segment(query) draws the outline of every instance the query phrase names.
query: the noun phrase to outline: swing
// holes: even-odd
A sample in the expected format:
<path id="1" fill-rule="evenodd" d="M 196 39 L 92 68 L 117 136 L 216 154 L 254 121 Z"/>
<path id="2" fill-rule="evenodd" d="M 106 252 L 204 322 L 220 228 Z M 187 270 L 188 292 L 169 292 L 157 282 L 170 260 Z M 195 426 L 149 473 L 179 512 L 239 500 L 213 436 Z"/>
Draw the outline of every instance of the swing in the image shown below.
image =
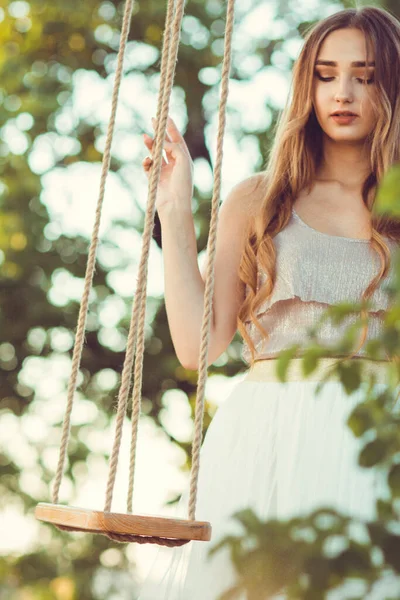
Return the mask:
<path id="1" fill-rule="evenodd" d="M 175 71 L 185 0 L 168 0 L 161 64 L 160 87 L 157 109 L 157 121 L 153 157 L 153 167 L 149 178 L 148 197 L 137 286 L 135 293 L 118 398 L 116 429 L 110 461 L 104 512 L 57 504 L 64 467 L 70 430 L 70 419 L 83 347 L 89 297 L 93 279 L 104 191 L 110 164 L 110 154 L 125 51 L 134 0 L 126 0 L 112 99 L 111 115 L 103 159 L 99 195 L 85 276 L 85 282 L 78 319 L 67 398 L 67 405 L 63 423 L 60 451 L 51 503 L 39 503 L 35 509 L 35 518 L 55 525 L 60 530 L 99 533 L 119 542 L 151 543 L 170 547 L 183 545 L 192 540 L 207 541 L 211 540 L 211 523 L 204 521 L 196 521 L 195 517 L 204 407 L 205 390 L 214 280 L 214 267 L 221 177 L 222 155 L 229 76 L 231 60 L 231 45 L 234 17 L 234 0 L 228 0 L 224 56 L 221 81 L 221 95 L 214 184 L 211 211 L 210 230 L 207 248 L 208 258 L 205 287 L 203 318 L 202 322 L 192 455 L 188 519 L 172 518 L 132 514 L 132 501 L 138 424 L 140 414 L 144 343 L 144 330 L 149 250 L 154 223 L 156 194 L 159 180 L 170 98 Z M 123 421 L 125 416 L 134 359 L 134 383 L 132 395 L 132 418 L 130 464 L 127 506 L 127 514 L 110 512 L 117 468 Z"/>

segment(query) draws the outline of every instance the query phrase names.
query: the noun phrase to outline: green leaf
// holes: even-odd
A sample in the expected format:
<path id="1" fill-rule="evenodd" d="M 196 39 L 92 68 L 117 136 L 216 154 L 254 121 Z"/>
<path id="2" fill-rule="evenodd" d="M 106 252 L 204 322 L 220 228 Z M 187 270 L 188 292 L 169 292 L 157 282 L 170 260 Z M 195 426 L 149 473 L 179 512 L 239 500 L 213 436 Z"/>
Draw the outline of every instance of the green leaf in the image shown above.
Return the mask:
<path id="1" fill-rule="evenodd" d="M 276 372 L 281 382 L 286 382 L 287 371 L 292 358 L 296 357 L 296 355 L 300 346 L 299 344 L 296 344 L 287 349 L 280 351 L 280 352 L 277 358 L 276 368 Z"/>
<path id="2" fill-rule="evenodd" d="M 357 437 L 361 437 L 363 434 L 374 426 L 374 419 L 372 418 L 370 409 L 368 408 L 366 404 L 358 404 L 355 408 L 348 419 L 347 423 L 349 427 L 355 435 Z"/>
<path id="3" fill-rule="evenodd" d="M 391 519 L 396 518 L 396 513 L 393 506 L 392 502 L 390 500 L 386 500 L 378 499 L 376 503 L 378 518 L 385 521 Z"/>
<path id="4" fill-rule="evenodd" d="M 400 339 L 399 332 L 395 329 L 389 329 L 384 331 L 381 337 L 382 343 L 385 348 L 393 355 L 399 346 L 399 337 Z"/>
<path id="5" fill-rule="evenodd" d="M 400 465 L 398 464 L 392 467 L 389 472 L 388 477 L 388 483 L 392 491 L 394 497 L 400 497 Z"/>
<path id="6" fill-rule="evenodd" d="M 360 453 L 359 458 L 358 465 L 365 467 L 371 467 L 377 465 L 385 459 L 387 455 L 387 445 L 382 439 L 376 439 L 371 442 L 367 443 Z"/>
<path id="7" fill-rule="evenodd" d="M 304 376 L 306 377 L 312 373 L 317 367 L 320 359 L 325 353 L 324 349 L 320 347 L 313 346 L 312 348 L 308 349 L 304 354 L 302 361 L 302 371 Z"/>
<path id="8" fill-rule="evenodd" d="M 400 186 L 400 169 L 398 166 L 394 166 L 388 170 L 388 171 L 383 178 L 378 189 L 374 206 L 374 211 L 378 214 L 388 212 L 395 216 L 400 217 L 400 196 L 399 192 Z"/>
<path id="9" fill-rule="evenodd" d="M 338 363 L 337 370 L 340 380 L 345 388 L 347 394 L 350 394 L 359 388 L 361 384 L 361 365 L 356 361 L 352 361 L 351 364 L 344 363 Z"/>
<path id="10" fill-rule="evenodd" d="M 247 533 L 256 534 L 260 531 L 262 524 L 258 517 L 251 508 L 248 508 L 234 513 L 233 517 L 240 522 L 247 531 Z"/>

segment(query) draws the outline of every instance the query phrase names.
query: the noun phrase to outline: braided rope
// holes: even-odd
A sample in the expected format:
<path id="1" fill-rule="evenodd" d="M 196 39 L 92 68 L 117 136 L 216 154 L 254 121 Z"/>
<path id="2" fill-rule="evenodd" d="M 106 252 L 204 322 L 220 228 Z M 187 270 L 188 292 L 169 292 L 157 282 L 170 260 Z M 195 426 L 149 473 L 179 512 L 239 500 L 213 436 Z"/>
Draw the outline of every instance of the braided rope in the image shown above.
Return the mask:
<path id="1" fill-rule="evenodd" d="M 83 294 L 79 312 L 77 328 L 74 345 L 71 372 L 68 388 L 66 412 L 64 416 L 59 458 L 52 495 L 52 500 L 54 504 L 58 503 L 59 492 L 65 461 L 70 431 L 70 419 L 83 347 L 87 317 L 89 299 L 95 268 L 95 262 L 103 201 L 106 181 L 110 166 L 111 154 L 111 146 L 113 137 L 120 85 L 122 76 L 123 63 L 133 5 L 133 0 L 126 0 L 126 5 L 124 13 L 114 86 L 113 90 L 111 114 L 107 135 L 105 149 L 103 157 L 99 196 L 95 216 L 95 220 L 86 269 Z"/>
<path id="2" fill-rule="evenodd" d="M 132 512 L 132 500 L 138 425 L 140 413 L 144 347 L 144 332 L 149 251 L 154 225 L 155 207 L 170 100 L 175 73 L 185 0 L 174 0 L 168 0 L 165 32 L 162 55 L 160 86 L 157 111 L 157 123 L 153 156 L 153 168 L 151 172 L 140 263 L 124 362 L 119 393 L 115 436 L 111 457 L 104 512 L 110 512 L 117 468 L 123 423 L 126 411 L 136 344 L 134 388 L 132 398 L 132 428 L 129 483 L 127 506 L 128 512 Z M 209 237 L 207 249 L 208 259 L 206 276 L 199 362 L 199 374 L 197 390 L 189 506 L 189 519 L 195 520 L 195 516 L 204 408 L 205 387 L 206 381 L 214 283 L 214 271 L 223 149 L 234 21 L 234 0 L 228 0 L 219 120 L 215 173 Z M 99 198 L 85 279 L 84 292 L 78 320 L 78 325 L 73 355 L 71 378 L 69 383 L 67 408 L 64 420 L 60 455 L 53 495 L 53 502 L 57 503 L 68 441 L 70 425 L 70 417 L 83 345 L 88 308 L 88 300 L 93 278 L 102 204 L 104 196 L 105 183 L 110 163 L 110 151 L 114 128 L 118 94 L 121 82 L 124 56 L 132 11 L 133 0 L 127 0 L 124 15 L 112 103 L 112 111 L 105 148 Z M 132 541 L 170 546 L 182 545 L 190 541 L 150 536 L 142 536 L 104 532 L 110 539 L 123 542 Z M 71 530 L 66 526 L 59 525 L 59 529 Z"/>
<path id="3" fill-rule="evenodd" d="M 99 531 L 96 529 L 85 529 L 76 527 L 72 527 L 64 525 L 55 525 L 60 530 L 65 531 L 69 531 L 101 534 L 104 535 L 110 539 L 121 543 L 134 542 L 142 544 L 149 543 L 171 547 L 181 546 L 188 543 L 191 540 L 184 539 L 180 540 L 173 538 L 167 538 L 156 536 L 152 536 L 128 534 L 124 534 L 108 531 Z"/>
<path id="4" fill-rule="evenodd" d="M 196 507 L 198 478 L 200 466 L 200 452 L 202 437 L 205 389 L 207 374 L 208 354 L 214 285 L 214 269 L 220 193 L 221 187 L 221 175 L 223 152 L 223 146 L 226 118 L 226 107 L 227 103 L 232 50 L 232 39 L 234 23 L 234 0 L 228 0 L 227 9 L 224 49 L 224 56 L 221 80 L 221 98 L 219 108 L 219 126 L 217 142 L 216 160 L 214 172 L 214 182 L 209 235 L 207 247 L 207 263 L 204 306 L 199 359 L 199 375 L 197 387 L 195 422 L 194 428 L 195 432 L 192 447 L 192 461 L 188 518 L 194 521 Z"/>
<path id="5" fill-rule="evenodd" d="M 129 480 L 127 506 L 127 511 L 132 513 L 133 486 L 134 480 L 138 425 L 140 416 L 143 363 L 145 338 L 144 333 L 146 304 L 147 274 L 149 251 L 153 233 L 156 201 L 159 177 L 162 163 L 162 154 L 166 130 L 170 99 L 175 73 L 175 68 L 179 46 L 181 26 L 184 13 L 184 0 L 177 0 L 174 19 L 173 18 L 174 2 L 169 0 L 166 19 L 165 36 L 162 55 L 160 83 L 156 120 L 155 148 L 152 152 L 154 161 L 149 186 L 149 196 L 143 238 L 143 245 L 136 292 L 132 319 L 137 327 L 137 333 L 134 378 L 134 387 L 132 395 L 131 441 Z M 140 295 L 136 294 L 140 289 Z"/>

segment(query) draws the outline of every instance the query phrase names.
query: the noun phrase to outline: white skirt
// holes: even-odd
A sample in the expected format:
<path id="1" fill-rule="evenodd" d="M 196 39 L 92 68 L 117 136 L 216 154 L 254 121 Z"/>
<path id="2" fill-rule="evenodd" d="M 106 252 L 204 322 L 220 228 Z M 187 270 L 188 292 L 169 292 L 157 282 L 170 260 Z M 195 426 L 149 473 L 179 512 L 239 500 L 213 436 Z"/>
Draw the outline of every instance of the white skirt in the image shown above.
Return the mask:
<path id="1" fill-rule="evenodd" d="M 218 600 L 222 593 L 237 584 L 237 575 L 227 547 L 220 548 L 211 558 L 206 553 L 226 535 L 244 535 L 241 523 L 232 518 L 233 513 L 251 507 L 260 519 L 288 519 L 299 516 L 306 516 L 315 509 L 326 507 L 335 509 L 345 515 L 367 520 L 377 519 L 376 499 L 387 496 L 376 469 L 364 469 L 357 464 L 361 441 L 353 435 L 346 422 L 353 408 L 365 397 L 364 387 L 348 396 L 339 380 L 329 380 L 317 395 L 316 390 L 320 376 L 316 373 L 314 381 L 301 377 L 299 359 L 292 359 L 290 366 L 291 380 L 284 383 L 277 380 L 274 372 L 276 360 L 259 361 L 236 386 L 215 414 L 205 436 L 201 450 L 196 511 L 196 520 L 209 521 L 212 527 L 212 541 L 192 541 L 180 547 L 169 548 L 160 546 L 148 574 L 139 591 L 138 600 Z M 390 577 L 376 595 L 368 595 L 368 599 L 379 600 L 400 590 L 400 582 Z M 175 517 L 187 518 L 189 491 L 187 487 L 176 509 Z M 329 592 L 327 599 L 342 600 L 347 597 L 343 589 Z M 282 589 L 269 598 L 285 600 L 286 596 Z M 377 388 L 386 388 L 381 367 Z M 247 600 L 243 593 L 236 600 Z M 165 565 L 160 573 L 159 564 Z M 324 359 L 327 366 L 330 359 Z"/>

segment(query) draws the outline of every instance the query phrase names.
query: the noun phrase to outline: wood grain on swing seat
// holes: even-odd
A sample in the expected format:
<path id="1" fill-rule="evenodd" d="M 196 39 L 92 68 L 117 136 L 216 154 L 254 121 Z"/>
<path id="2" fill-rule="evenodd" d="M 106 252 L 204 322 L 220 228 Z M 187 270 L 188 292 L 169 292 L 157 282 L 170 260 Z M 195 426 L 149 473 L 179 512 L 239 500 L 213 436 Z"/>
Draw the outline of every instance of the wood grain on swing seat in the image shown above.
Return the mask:
<path id="1" fill-rule="evenodd" d="M 58 525 L 66 526 L 72 530 L 96 533 L 111 532 L 121 534 L 127 534 L 162 537 L 174 539 L 183 539 L 201 541 L 210 541 L 212 527 L 209 522 L 147 515 L 145 514 L 139 515 L 99 511 L 88 509 L 48 503 L 39 503 L 35 509 L 35 517 L 39 520 Z"/>

